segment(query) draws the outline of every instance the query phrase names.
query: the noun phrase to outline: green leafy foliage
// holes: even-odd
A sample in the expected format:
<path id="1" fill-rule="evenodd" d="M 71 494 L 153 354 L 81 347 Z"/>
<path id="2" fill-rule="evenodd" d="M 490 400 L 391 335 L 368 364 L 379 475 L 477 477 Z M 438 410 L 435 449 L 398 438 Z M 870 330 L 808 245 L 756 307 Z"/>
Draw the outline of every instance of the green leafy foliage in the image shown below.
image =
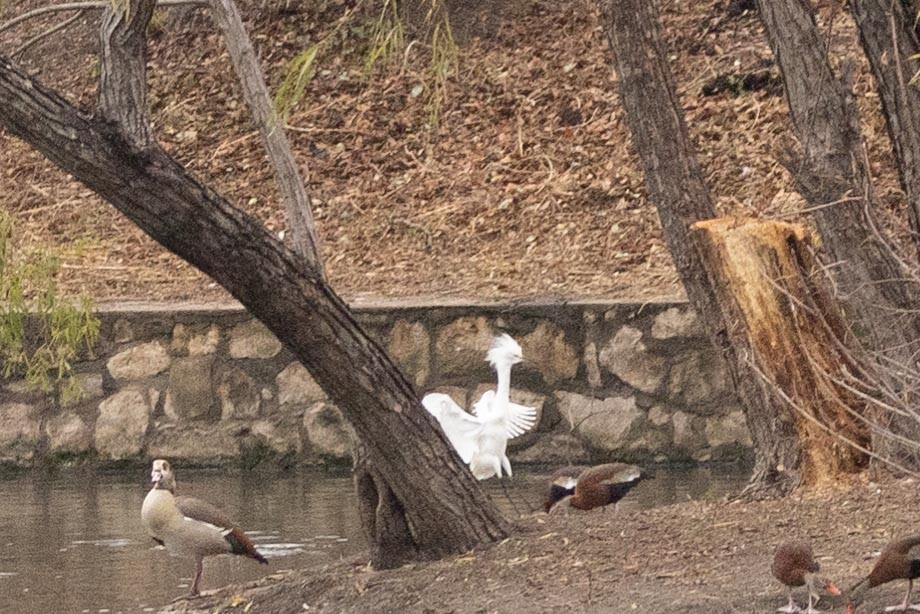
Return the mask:
<path id="1" fill-rule="evenodd" d="M 369 78 L 378 66 L 408 57 L 408 50 L 416 41 L 407 44 L 405 26 L 400 15 L 398 0 L 380 0 L 380 9 L 368 24 L 356 23 L 355 12 L 362 2 L 344 13 L 330 32 L 302 52 L 289 63 L 275 97 L 276 114 L 286 118 L 302 100 L 307 88 L 315 73 L 316 65 L 328 48 L 341 37 L 354 37 L 367 40 L 364 64 L 365 76 Z M 456 73 L 458 65 L 458 48 L 452 34 L 448 13 L 442 0 L 426 0 L 428 4 L 424 28 L 429 34 L 427 42 L 420 43 L 430 50 L 430 63 L 423 88 L 427 93 L 426 100 L 429 112 L 429 125 L 436 125 L 439 121 L 443 103 L 447 96 L 449 78 Z"/>
<path id="2" fill-rule="evenodd" d="M 98 338 L 100 324 L 93 314 L 91 301 L 85 296 L 71 302 L 63 299 L 58 293 L 57 279 L 60 269 L 60 258 L 47 250 L 20 253 L 13 239 L 13 225 L 10 216 L 0 210 L 0 375 L 5 378 L 23 377 L 30 389 L 58 393 L 63 403 L 77 400 L 83 392 L 72 376 L 72 363 L 84 346 L 89 352 Z"/>
<path id="3" fill-rule="evenodd" d="M 300 54 L 289 64 L 284 78 L 276 93 L 275 102 L 276 111 L 280 117 L 287 117 L 290 112 L 303 97 L 306 88 L 315 73 L 315 59 L 320 48 L 320 44 L 314 44 Z"/>
<path id="4" fill-rule="evenodd" d="M 399 15 L 396 0 L 383 0 L 381 8 L 377 18 L 371 23 L 370 32 L 370 41 L 365 62 L 365 74 L 371 75 L 378 62 L 387 61 L 397 56 L 399 52 L 403 50 L 405 45 L 405 31 Z"/>

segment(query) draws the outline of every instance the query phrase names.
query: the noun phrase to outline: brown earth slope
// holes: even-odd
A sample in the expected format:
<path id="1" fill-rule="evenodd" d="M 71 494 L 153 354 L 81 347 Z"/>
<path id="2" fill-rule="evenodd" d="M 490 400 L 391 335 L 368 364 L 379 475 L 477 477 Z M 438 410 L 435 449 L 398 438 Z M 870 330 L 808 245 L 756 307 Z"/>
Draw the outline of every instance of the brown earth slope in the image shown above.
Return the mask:
<path id="1" fill-rule="evenodd" d="M 746 504 L 723 502 L 694 502 L 630 513 L 608 510 L 548 516 L 541 513 L 522 519 L 521 530 L 501 543 L 440 561 L 381 572 L 370 571 L 363 560 L 279 574 L 244 587 L 229 587 L 191 601 L 181 600 L 165 611 L 191 614 L 243 612 L 285 614 L 297 612 L 341 613 L 390 612 L 455 614 L 581 612 L 664 614 L 767 614 L 786 604 L 786 591 L 770 574 L 773 551 L 784 539 L 797 538 L 811 540 L 823 573 L 845 590 L 867 575 L 882 547 L 894 538 L 917 533 L 920 522 L 915 481 L 885 481 L 880 484 L 863 483 L 831 493 Z M 907 582 L 899 581 L 870 591 L 859 614 L 873 614 L 901 600 Z M 820 610 L 843 612 L 844 598 L 823 598 Z M 803 603 L 801 588 L 795 595 Z"/>
<path id="2" fill-rule="evenodd" d="M 678 295 L 681 291 L 630 149 L 603 32 L 592 2 L 518 1 L 490 35 L 464 46 L 458 75 L 451 81 L 439 128 L 428 130 L 425 95 L 416 95 L 427 67 L 423 45 L 417 45 L 368 83 L 361 76 L 368 17 L 359 14 L 324 57 L 306 97 L 290 118 L 292 141 L 315 198 L 315 212 L 331 283 L 343 295 L 624 296 Z M 720 76 L 722 86 L 741 90 L 739 76 L 765 70 L 776 77 L 756 14 L 728 15 L 725 1 L 664 3 L 663 25 L 690 128 L 721 213 L 795 216 L 801 205 L 775 155 L 790 142 L 784 101 L 774 81 L 756 92 L 728 91 L 704 97 L 704 87 Z M 196 173 L 278 233 L 284 229 L 283 215 L 257 136 L 253 133 L 218 36 L 201 8 L 157 13 L 152 29 L 150 52 L 151 105 L 158 138 Z M 63 252 L 65 289 L 85 289 L 98 299 L 224 299 L 221 289 L 155 244 L 79 184 L 55 170 L 27 146 L 0 132 L 0 206 L 13 212 L 19 235 L 26 246 L 51 246 Z M 240 1 L 272 85 L 277 87 L 287 62 L 333 27 L 350 2 L 316 2 Z M 840 60 L 856 64 L 855 80 L 887 227 L 903 238 L 901 201 L 872 84 L 858 50 L 851 21 L 835 2 L 822 8 L 822 27 Z M 26 52 L 21 62 L 89 109 L 94 97 L 96 20 L 92 15 Z M 61 17 L 55 15 L 0 33 L 0 48 L 7 54 Z M 3 2 L 0 22 L 46 1 Z"/>

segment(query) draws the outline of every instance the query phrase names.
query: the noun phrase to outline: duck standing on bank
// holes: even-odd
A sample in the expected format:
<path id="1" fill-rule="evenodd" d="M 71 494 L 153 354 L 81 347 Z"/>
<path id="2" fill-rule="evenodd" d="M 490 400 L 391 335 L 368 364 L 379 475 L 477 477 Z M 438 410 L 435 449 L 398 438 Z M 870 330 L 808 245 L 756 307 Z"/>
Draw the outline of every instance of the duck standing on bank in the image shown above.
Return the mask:
<path id="1" fill-rule="evenodd" d="M 771 570 L 774 576 L 788 588 L 789 604 L 776 610 L 788 614 L 803 612 L 810 614 L 816 614 L 820 612 L 813 606 L 821 599 L 815 587 L 819 585 L 833 595 L 839 595 L 840 591 L 832 582 L 816 577 L 820 570 L 820 564 L 815 560 L 812 547 L 809 543 L 799 540 L 791 540 L 783 543 L 778 546 L 775 552 Z M 793 588 L 807 585 L 808 591 L 808 604 L 807 609 L 803 610 L 797 605 L 793 597 Z"/>
<path id="2" fill-rule="evenodd" d="M 887 607 L 884 611 L 894 611 L 905 612 L 911 610 L 920 612 L 920 604 L 910 604 L 913 580 L 920 577 L 920 535 L 913 536 L 893 541 L 884 548 L 869 575 L 849 590 L 847 594 L 848 598 L 847 614 L 854 614 L 866 590 L 899 579 L 908 579 L 908 587 L 904 599 L 900 605 Z"/>
<path id="3" fill-rule="evenodd" d="M 644 477 L 643 470 L 635 465 L 620 463 L 611 463 L 592 467 L 576 466 L 563 467 L 553 473 L 544 507 L 547 512 L 554 513 L 562 509 L 571 508 L 587 510 L 615 503 L 621 499 Z"/>
<path id="4" fill-rule="evenodd" d="M 190 590 L 190 596 L 198 596 L 204 557 L 221 554 L 235 554 L 250 557 L 263 564 L 269 563 L 256 549 L 248 537 L 216 507 L 195 498 L 175 495 L 176 481 L 170 465 L 166 460 L 154 460 L 151 475 L 153 486 L 147 495 L 142 506 L 141 516 L 147 531 L 156 542 L 165 547 L 172 555 L 193 557 L 196 561 L 196 574 Z"/>

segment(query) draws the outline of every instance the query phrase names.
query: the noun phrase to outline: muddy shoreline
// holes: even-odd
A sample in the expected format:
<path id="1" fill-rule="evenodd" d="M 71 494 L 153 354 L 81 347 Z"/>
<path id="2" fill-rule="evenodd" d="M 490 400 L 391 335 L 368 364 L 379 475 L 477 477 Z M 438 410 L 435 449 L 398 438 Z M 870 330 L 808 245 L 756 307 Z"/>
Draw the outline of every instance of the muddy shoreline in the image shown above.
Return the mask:
<path id="1" fill-rule="evenodd" d="M 644 511 L 601 510 L 550 517 L 538 512 L 519 519 L 517 532 L 502 542 L 447 559 L 379 572 L 368 569 L 367 559 L 359 556 L 333 565 L 276 574 L 249 585 L 227 587 L 194 600 L 179 600 L 162 611 L 188 613 L 247 611 L 279 613 L 302 612 L 415 612 L 436 613 L 547 612 L 551 611 L 672 613 L 677 612 L 736 613 L 768 613 L 785 604 L 785 591 L 769 573 L 773 550 L 782 540 L 793 537 L 811 540 L 824 574 L 846 590 L 867 574 L 882 547 L 893 538 L 919 532 L 920 506 L 916 506 L 917 482 L 907 479 L 884 478 L 875 483 L 867 479 L 815 493 L 805 493 L 778 500 L 745 503 L 737 501 L 688 502 Z M 901 600 L 907 582 L 896 582 L 870 591 L 858 613 L 874 613 Z M 844 611 L 842 598 L 826 598 L 818 606 L 823 611 Z"/>

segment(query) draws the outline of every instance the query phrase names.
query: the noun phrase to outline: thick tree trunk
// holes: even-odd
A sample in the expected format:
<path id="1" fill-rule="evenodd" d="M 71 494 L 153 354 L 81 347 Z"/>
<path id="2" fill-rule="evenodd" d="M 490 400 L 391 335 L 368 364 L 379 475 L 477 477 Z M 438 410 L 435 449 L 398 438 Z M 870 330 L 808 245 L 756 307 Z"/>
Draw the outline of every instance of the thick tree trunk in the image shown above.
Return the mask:
<path id="1" fill-rule="evenodd" d="M 139 147 L 146 147 L 152 140 L 148 118 L 146 72 L 146 30 L 156 5 L 154 0 L 132 2 L 129 10 L 105 10 L 100 31 L 100 82 L 97 106 L 100 114 L 105 120 L 121 127 L 126 136 L 134 140 Z"/>
<path id="2" fill-rule="evenodd" d="M 848 318 L 860 340 L 869 350 L 910 368 L 915 366 L 913 343 L 920 337 L 920 331 L 914 299 L 906 282 L 903 269 L 877 234 L 871 211 L 871 186 L 864 160 L 858 115 L 852 97 L 833 73 L 808 0 L 757 0 L 774 54 L 782 72 L 789 107 L 802 149 L 801 157 L 785 162 L 805 199 L 815 207 L 814 215 L 828 260 L 831 264 Z M 875 451 L 910 468 L 920 468 L 920 458 L 890 437 L 877 437 L 874 443 Z M 897 419 L 890 426 L 893 432 L 920 441 L 920 425 L 912 419 Z M 895 375 L 888 383 L 897 389 L 899 383 Z M 879 415 L 878 420 L 887 421 L 891 416 Z"/>
<path id="3" fill-rule="evenodd" d="M 302 258 L 304 267 L 325 280 L 325 275 L 312 213 L 310 198 L 299 172 L 282 121 L 273 110 L 270 96 L 254 51 L 234 0 L 209 0 L 212 12 L 221 29 L 244 95 L 263 140 L 284 203 L 291 241 L 295 253 Z M 358 440 L 353 451 L 353 477 L 364 527 L 372 552 L 371 557 L 377 567 L 386 568 L 395 567 L 415 559 L 419 554 L 406 521 L 404 508 L 381 474 L 374 468 L 364 445 Z"/>
<path id="4" fill-rule="evenodd" d="M 905 334 L 911 339 L 917 338 L 918 328 L 915 317 L 906 313 L 914 304 L 906 285 L 902 268 L 875 232 L 876 225 L 871 214 L 871 188 L 864 160 L 858 117 L 852 98 L 832 71 L 810 7 L 806 0 L 772 0 L 758 2 L 774 54 L 781 69 L 792 118 L 803 150 L 800 159 L 786 162 L 803 196 L 815 207 L 814 216 L 829 260 L 839 265 L 833 268 L 849 315 L 869 348 L 880 352 L 902 345 Z"/>
<path id="5" fill-rule="evenodd" d="M 916 65 L 908 59 L 920 52 L 920 45 L 914 31 L 915 15 L 906 14 L 900 0 L 850 0 L 851 9 L 857 24 L 861 42 L 875 76 L 891 141 L 898 166 L 901 185 L 907 197 L 909 219 L 914 243 L 920 248 L 920 91 L 909 83 Z"/>
<path id="6" fill-rule="evenodd" d="M 861 42 L 875 76 L 890 139 L 897 163 L 901 186 L 907 198 L 907 210 L 914 245 L 920 250 L 920 91 L 909 83 L 916 65 L 908 59 L 920 52 L 920 47 L 915 28 L 916 11 L 909 6 L 904 6 L 901 0 L 850 0 L 851 9 L 857 24 Z M 885 457 L 912 468 L 920 466 L 916 451 L 898 443 L 890 437 L 876 437 L 876 451 Z M 920 441 L 920 426 L 913 417 L 880 412 L 876 420 L 885 428 L 916 441 Z M 916 369 L 917 337 L 912 337 L 896 359 L 911 369 Z M 906 399 L 907 403 L 915 405 L 913 399 Z"/>
<path id="7" fill-rule="evenodd" d="M 418 557 L 418 548 L 411 538 L 411 530 L 406 524 L 405 514 L 400 502 L 387 483 L 368 460 L 366 448 L 358 441 L 353 450 L 353 476 L 363 528 L 371 548 L 371 558 L 379 568 L 393 568 L 409 562 Z"/>
<path id="8" fill-rule="evenodd" d="M 724 218 L 695 223 L 692 231 L 703 255 L 703 263 L 715 285 L 733 347 L 750 348 L 745 359 L 767 394 L 777 394 L 791 411 L 777 413 L 774 420 L 750 420 L 752 438 L 757 449 L 774 447 L 777 458 L 795 452 L 801 457 L 787 457 L 785 462 L 800 466 L 803 484 L 814 484 L 832 480 L 842 474 L 858 472 L 867 465 L 869 438 L 866 402 L 851 390 L 863 387 L 853 376 L 862 370 L 843 341 L 848 333 L 838 306 L 823 284 L 827 281 L 813 255 L 813 246 L 804 227 L 777 222 Z M 800 450 L 792 451 L 782 442 L 788 437 L 800 441 Z"/>
<path id="9" fill-rule="evenodd" d="M 608 37 L 614 54 L 621 97 L 634 145 L 642 162 L 649 198 L 657 208 L 671 254 L 692 304 L 703 321 L 711 340 L 721 353 L 743 405 L 749 429 L 754 435 L 756 466 L 749 493 L 785 493 L 799 484 L 803 453 L 786 406 L 773 395 L 741 357 L 750 353 L 743 336 L 728 334 L 733 321 L 720 303 L 721 298 L 715 286 L 723 280 L 710 278 L 698 246 L 693 244 L 689 226 L 697 221 L 710 219 L 716 216 L 704 178 L 693 151 L 660 36 L 654 3 L 643 0 L 611 0 L 606 3 Z"/>
<path id="10" fill-rule="evenodd" d="M 418 556 L 433 557 L 465 551 L 479 544 L 505 537 L 511 528 L 458 459 L 431 417 L 421 406 L 412 387 L 382 349 L 362 331 L 343 302 L 321 279 L 302 268 L 296 258 L 255 220 L 230 206 L 224 199 L 192 177 L 156 144 L 141 148 L 112 123 L 86 116 L 12 64 L 6 57 L 0 55 L 0 126 L 34 146 L 54 163 L 95 191 L 160 243 L 207 274 L 233 294 L 250 312 L 267 326 L 304 365 L 343 412 L 366 447 L 368 458 L 399 505 L 388 507 L 402 515 Z"/>

